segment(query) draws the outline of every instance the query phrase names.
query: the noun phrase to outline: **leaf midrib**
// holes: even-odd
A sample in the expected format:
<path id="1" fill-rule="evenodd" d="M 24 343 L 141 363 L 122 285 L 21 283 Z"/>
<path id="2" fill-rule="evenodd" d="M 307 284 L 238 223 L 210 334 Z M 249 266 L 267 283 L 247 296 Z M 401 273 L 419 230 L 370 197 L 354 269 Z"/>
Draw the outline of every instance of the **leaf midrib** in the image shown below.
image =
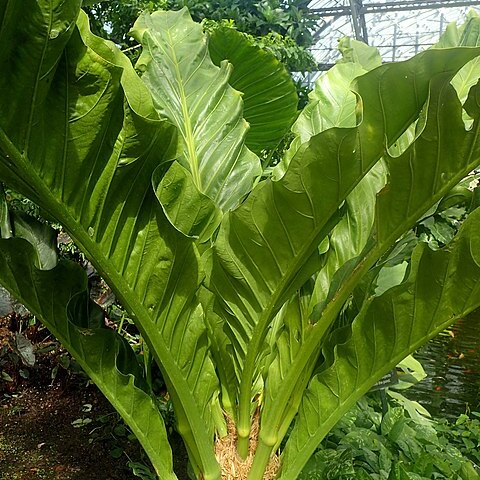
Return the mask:
<path id="1" fill-rule="evenodd" d="M 195 140 L 190 116 L 183 82 L 183 78 L 181 74 L 172 36 L 170 30 L 167 30 L 167 36 L 169 41 L 168 45 L 170 50 L 170 54 L 173 60 L 176 80 L 179 90 L 182 113 L 184 119 L 185 133 L 185 140 L 187 148 L 189 162 L 193 179 L 199 190 L 202 191 L 202 184 L 199 169 L 198 159 L 195 147 Z"/>

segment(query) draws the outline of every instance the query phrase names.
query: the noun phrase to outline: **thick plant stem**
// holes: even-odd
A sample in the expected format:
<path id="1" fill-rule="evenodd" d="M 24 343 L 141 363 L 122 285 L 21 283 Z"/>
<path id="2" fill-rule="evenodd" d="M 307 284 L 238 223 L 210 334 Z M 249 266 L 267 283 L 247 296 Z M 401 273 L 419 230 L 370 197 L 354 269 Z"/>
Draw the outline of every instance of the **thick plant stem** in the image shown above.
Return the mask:
<path id="1" fill-rule="evenodd" d="M 242 430 L 238 429 L 237 432 L 238 439 L 237 444 L 237 452 L 240 457 L 244 460 L 246 459 L 248 455 L 250 442 L 249 439 L 250 428 L 248 428 L 248 432 L 246 433 L 245 434 L 246 430 Z"/>
<path id="2" fill-rule="evenodd" d="M 252 466 L 248 476 L 247 480 L 262 480 L 270 459 L 272 451 L 274 445 L 266 445 L 260 438 L 257 448 Z"/>
<path id="3" fill-rule="evenodd" d="M 262 465 L 266 458 L 270 457 L 276 445 L 283 439 L 278 436 L 280 428 L 284 436 L 289 426 L 284 424 L 288 413 L 288 406 L 296 392 L 295 390 L 298 386 L 299 376 L 310 364 L 312 368 L 319 353 L 319 345 L 329 329 L 359 278 L 373 265 L 379 253 L 374 249 L 366 258 L 364 262 L 360 263 L 350 277 L 327 306 L 320 319 L 312 330 L 308 339 L 302 347 L 290 369 L 277 396 L 277 401 L 271 404 L 260 431 L 259 446 L 256 453 L 253 465 Z M 306 387 L 306 382 L 302 387 Z M 259 457 L 257 462 L 257 454 Z"/>
<path id="4" fill-rule="evenodd" d="M 304 372 L 308 365 L 318 357 L 319 351 L 319 347 L 323 339 L 357 282 L 376 261 L 379 255 L 376 249 L 373 249 L 355 269 L 348 279 L 326 307 L 321 317 L 311 331 L 308 338 L 297 354 L 295 361 L 291 365 L 288 373 L 283 382 L 280 390 L 277 394 L 277 400 L 269 406 L 268 415 L 265 416 L 265 420 L 262 424 L 261 437 L 266 438 L 274 437 L 278 434 L 278 430 L 284 419 L 290 400 L 295 393 L 295 389 L 298 385 L 299 376 Z"/>
<path id="5" fill-rule="evenodd" d="M 252 383 L 256 366 L 256 359 L 261 346 L 266 337 L 266 333 L 265 329 L 258 329 L 252 338 L 247 354 L 243 373 L 240 386 L 239 417 L 237 431 L 238 440 L 237 443 L 237 450 L 240 457 L 245 460 L 247 458 L 249 450 L 249 439 L 251 428 L 251 418 L 250 414 L 251 408 L 251 395 Z M 259 324 L 263 325 L 270 318 L 272 308 L 263 314 Z"/>

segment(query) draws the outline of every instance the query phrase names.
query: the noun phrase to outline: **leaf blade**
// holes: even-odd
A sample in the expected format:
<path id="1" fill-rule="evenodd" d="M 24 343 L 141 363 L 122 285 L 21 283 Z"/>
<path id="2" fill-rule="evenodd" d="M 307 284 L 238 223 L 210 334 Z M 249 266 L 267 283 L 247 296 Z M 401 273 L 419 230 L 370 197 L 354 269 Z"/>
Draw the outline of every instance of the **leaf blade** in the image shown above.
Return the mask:
<path id="1" fill-rule="evenodd" d="M 209 287 L 215 291 L 220 302 L 228 332 L 234 342 L 235 338 L 251 338 L 248 351 L 238 353 L 245 361 L 239 396 L 242 434 L 249 430 L 251 387 L 258 368 L 262 363 L 258 361 L 269 324 L 285 298 L 304 283 L 320 267 L 320 257 L 317 250 L 319 244 L 331 230 L 338 218 L 341 204 L 352 190 L 384 153 L 388 145 L 393 143 L 412 123 L 427 99 L 430 77 L 448 69 L 450 78 L 473 55 L 475 50 L 464 50 L 460 55 L 467 55 L 460 61 L 459 50 L 447 61 L 452 52 L 426 52 L 405 63 L 380 67 L 357 79 L 363 102 L 363 121 L 356 129 L 329 129 L 314 137 L 293 159 L 286 174 L 277 182 L 266 181 L 259 185 L 239 208 L 225 217 L 214 247 L 212 269 L 209 279 Z M 399 90 L 406 96 L 400 110 L 393 92 Z M 455 67 L 451 61 L 459 62 Z"/>
<path id="2" fill-rule="evenodd" d="M 42 100 L 34 104 L 32 125 L 19 125 L 19 132 L 28 130 L 36 148 L 23 153 L 19 150 L 25 143 L 22 137 L 8 135 L 15 128 L 3 107 L 8 106 L 9 96 L 16 98 L 23 85 L 1 80 L 2 112 L 0 116 L 0 175 L 9 185 L 33 199 L 62 224 L 77 244 L 85 251 L 135 320 L 159 366 L 170 389 L 185 440 L 193 455 L 192 462 L 207 475 L 217 478 L 219 468 L 213 453 L 213 420 L 211 412 L 203 405 L 207 398 L 213 398 L 217 383 L 205 340 L 205 327 L 197 318 L 190 329 L 185 329 L 189 314 L 196 309 L 195 293 L 202 276 L 198 269 L 198 255 L 192 242 L 174 229 L 166 219 L 152 189 L 151 180 L 154 170 L 171 159 L 176 142 L 175 131 L 157 116 L 149 91 L 135 73 L 128 59 L 112 44 L 92 35 L 85 15 L 81 14 L 76 28 L 72 27 L 62 44 L 43 37 L 46 29 L 40 28 L 39 38 L 26 36 L 22 47 L 29 50 L 29 43 L 39 42 L 58 54 L 48 67 L 51 74 L 42 90 Z M 51 57 L 39 55 L 28 60 L 39 70 L 47 68 L 42 62 Z M 22 29 L 23 25 L 2 24 L 2 31 Z M 24 92 L 35 91 L 38 78 L 30 76 L 24 80 L 35 84 Z M 166 294 L 175 291 L 177 283 L 182 287 L 174 301 Z M 21 12 L 30 6 L 15 3 L 14 7 Z M 24 102 L 31 102 L 33 97 L 25 96 Z M 47 8 L 57 8 L 51 1 Z M 198 374 L 205 380 L 198 383 Z M 26 68 L 20 61 L 18 69 Z M 69 7 L 77 3 L 69 0 Z M 9 75 L 17 71 L 11 67 Z M 61 133 L 52 137 L 52 131 Z"/>
<path id="3" fill-rule="evenodd" d="M 98 307 L 88 299 L 86 274 L 78 265 L 62 261 L 50 270 L 39 270 L 34 265 L 36 254 L 33 247 L 22 239 L 14 238 L 7 240 L 0 240 L 0 263 L 2 271 L 1 282 L 15 297 L 20 299 L 49 329 L 67 348 L 121 415 L 140 441 L 151 459 L 160 478 L 167 480 L 173 480 L 177 478 L 173 472 L 173 462 L 163 419 L 155 403 L 142 384 L 141 369 L 130 346 L 115 332 L 106 328 L 103 323 L 103 315 L 97 311 Z M 55 295 L 51 294 L 52 285 L 55 290 Z"/>
<path id="4" fill-rule="evenodd" d="M 245 147 L 244 142 L 248 127 L 242 117 L 242 104 L 239 93 L 227 85 L 232 68 L 223 63 L 220 69 L 210 61 L 206 40 L 200 25 L 191 20 L 186 8 L 176 12 L 159 12 L 141 17 L 132 31 L 133 35 L 145 44 L 145 49 L 139 60 L 139 65 L 144 71 L 142 78 L 151 90 L 158 109 L 178 128 L 182 140 L 179 147 L 181 154 L 179 160 L 191 173 L 198 190 L 208 196 L 224 211 L 233 208 L 250 190 L 255 177 L 260 174 L 259 159 Z"/>
<path id="5" fill-rule="evenodd" d="M 244 109 L 244 117 L 250 125 L 245 142 L 249 148 L 258 154 L 264 149 L 275 148 L 287 132 L 296 115 L 298 99 L 293 81 L 283 65 L 270 53 L 250 44 L 244 33 L 228 28 L 218 28 L 209 37 L 208 47 L 213 62 L 220 67 L 222 60 L 228 60 L 233 66 L 233 71 L 229 81 L 232 86 L 243 93 Z"/>
<path id="6" fill-rule="evenodd" d="M 357 399 L 359 394 L 368 391 L 374 383 L 406 356 L 452 323 L 478 306 L 478 299 L 480 271 L 479 245 L 480 237 L 480 212 L 476 211 L 465 223 L 452 245 L 445 249 L 433 252 L 424 244 L 418 246 L 414 252 L 410 274 L 405 282 L 370 300 L 364 307 L 353 323 L 351 334 L 346 343 L 339 345 L 327 344 L 326 348 L 335 350 L 335 359 L 332 365 L 327 367 L 313 378 L 309 387 L 294 430 L 285 450 L 284 469 L 279 478 L 289 479 L 296 478 L 311 454 L 323 437 L 343 414 Z"/>

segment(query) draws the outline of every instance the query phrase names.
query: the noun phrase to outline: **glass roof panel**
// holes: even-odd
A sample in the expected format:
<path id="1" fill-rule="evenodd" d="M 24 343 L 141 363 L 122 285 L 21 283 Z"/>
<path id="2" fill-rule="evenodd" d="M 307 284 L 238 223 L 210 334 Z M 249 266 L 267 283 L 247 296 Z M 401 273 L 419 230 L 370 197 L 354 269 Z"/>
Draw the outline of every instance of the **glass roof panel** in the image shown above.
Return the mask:
<path id="1" fill-rule="evenodd" d="M 409 58 L 435 43 L 450 21 L 462 23 L 468 11 L 474 8 L 480 14 L 480 1 L 476 0 L 471 1 L 449 0 L 436 1 L 420 0 L 414 1 L 396 0 L 314 0 L 308 5 L 312 9 L 318 9 L 321 16 L 315 36 L 316 42 L 312 49 L 313 54 L 320 65 L 320 69 L 326 69 L 338 59 L 337 43 L 339 39 L 345 36 L 355 37 L 355 20 L 352 14 L 352 3 L 357 12 L 357 27 L 363 21 L 368 43 L 378 48 L 385 62 L 403 60 Z M 445 7 L 446 4 L 455 5 Z"/>

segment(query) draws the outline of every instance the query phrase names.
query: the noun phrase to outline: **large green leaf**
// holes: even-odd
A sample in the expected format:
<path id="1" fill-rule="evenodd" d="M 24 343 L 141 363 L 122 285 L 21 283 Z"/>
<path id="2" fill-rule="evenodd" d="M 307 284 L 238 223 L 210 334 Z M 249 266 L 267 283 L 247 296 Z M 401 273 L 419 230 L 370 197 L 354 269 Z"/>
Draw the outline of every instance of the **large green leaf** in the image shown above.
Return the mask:
<path id="1" fill-rule="evenodd" d="M 459 26 L 455 22 L 449 23 L 445 31 L 441 36 L 439 40 L 432 48 L 449 48 L 456 47 L 461 45 L 466 46 L 475 46 L 478 40 L 479 32 L 479 15 L 472 9 L 467 15 L 467 21 L 463 24 Z"/>
<path id="2" fill-rule="evenodd" d="M 380 175 L 375 183 L 374 171 L 369 173 L 347 199 L 348 210 L 346 215 L 332 233 L 326 266 L 322 269 L 317 278 L 317 285 L 312 301 L 313 305 L 324 301 L 331 281 L 336 270 L 347 261 L 360 253 L 372 226 L 374 216 L 372 210 L 375 203 L 375 195 L 382 186 L 381 166 L 376 174 Z M 480 21 L 479 16 L 472 12 L 469 16 L 466 24 L 459 28 L 455 24 L 451 24 L 435 48 L 450 48 L 456 46 L 477 46 L 479 42 Z M 378 53 L 374 48 L 365 46 L 359 42 L 344 39 L 339 47 L 344 56 L 344 61 L 354 61 L 361 62 L 370 69 L 380 65 Z M 460 100 L 464 103 L 470 88 L 477 82 L 480 75 L 477 58 L 469 62 L 453 77 L 452 84 L 456 90 Z M 415 124 L 389 150 L 390 155 L 400 155 L 415 138 Z M 372 188 L 369 194 L 367 190 L 360 191 L 361 185 L 365 188 Z"/>
<path id="3" fill-rule="evenodd" d="M 293 159 L 285 175 L 277 182 L 267 181 L 259 185 L 239 208 L 225 217 L 215 245 L 209 284 L 223 305 L 223 313 L 231 338 L 251 338 L 247 350 L 235 352 L 244 363 L 240 389 L 240 420 L 238 430 L 240 438 L 248 437 L 251 394 L 251 386 L 259 364 L 258 360 L 271 320 L 286 299 L 321 266 L 317 247 L 336 222 L 342 202 L 387 149 L 415 120 L 427 98 L 429 82 L 432 76 L 446 70 L 451 77 L 466 62 L 479 53 L 476 49 L 443 51 L 428 51 L 405 63 L 381 66 L 358 79 L 363 103 L 363 120 L 357 129 L 330 129 L 314 137 Z M 404 97 L 401 105 L 397 101 L 399 95 Z"/>
<path id="4" fill-rule="evenodd" d="M 351 85 L 354 79 L 382 63 L 377 50 L 362 43 L 345 38 L 339 47 L 344 55 L 343 62 L 334 66 L 317 79 L 313 90 L 309 95 L 309 103 L 300 114 L 292 129 L 296 136 L 292 142 L 283 160 L 275 169 L 275 176 L 282 176 L 291 159 L 312 137 L 330 128 L 337 127 L 349 128 L 357 125 L 359 112 L 357 108 L 357 99 Z M 379 164 L 361 180 L 359 184 L 346 199 L 345 215 L 329 236 L 329 250 L 326 263 L 317 276 L 317 283 L 311 303 L 315 305 L 325 300 L 330 283 L 336 270 L 348 260 L 360 254 L 369 236 L 372 225 L 376 193 L 384 186 L 385 178 L 383 166 Z"/>
<path id="5" fill-rule="evenodd" d="M 405 223 L 414 221 L 422 216 L 456 184 L 478 165 L 480 154 L 480 132 L 478 98 L 480 94 L 480 88 L 478 84 L 470 90 L 469 98 L 464 105 L 465 110 L 474 121 L 472 127 L 466 130 L 462 118 L 463 111 L 462 106 L 454 89 L 444 76 L 439 76 L 431 82 L 432 92 L 428 104 L 426 122 L 421 133 L 412 145 L 399 157 L 385 157 L 386 166 L 389 176 L 388 185 L 379 193 L 377 201 L 374 237 L 377 247 L 382 244 L 393 244 L 400 236 Z M 441 95 L 435 95 L 434 90 L 442 91 Z"/>
<path id="6" fill-rule="evenodd" d="M 339 40 L 337 48 L 343 56 L 338 62 L 339 64 L 346 63 L 352 63 L 360 65 L 367 71 L 369 71 L 381 65 L 382 61 L 380 54 L 377 48 L 366 44 L 350 37 L 344 37 Z"/>
<path id="7" fill-rule="evenodd" d="M 152 181 L 157 197 L 172 224 L 181 232 L 189 237 L 198 238 L 200 242 L 206 241 L 211 237 L 221 221 L 222 213 L 210 198 L 197 189 L 189 172 L 179 162 L 173 162 L 165 175 L 162 168 L 157 168 L 153 174 Z"/>
<path id="8" fill-rule="evenodd" d="M 326 301 L 328 292 L 335 273 L 342 265 L 361 254 L 370 236 L 373 224 L 376 201 L 376 195 L 386 183 L 386 171 L 383 162 L 379 162 L 359 183 L 346 199 L 345 204 L 345 215 L 332 231 L 329 237 L 330 248 L 326 255 L 325 264 L 316 277 L 316 284 L 310 302 L 310 313 L 315 306 Z"/>
<path id="9" fill-rule="evenodd" d="M 295 137 L 283 159 L 275 169 L 275 177 L 279 178 L 283 175 L 291 160 L 301 147 L 313 136 L 333 127 L 355 127 L 358 122 L 357 99 L 351 89 L 352 82 L 355 78 L 380 65 L 381 59 L 377 49 L 346 37 L 339 42 L 339 48 L 344 58 L 331 68 L 319 76 L 315 82 L 314 88 L 309 94 L 309 103 L 300 113 L 292 128 Z"/>
<path id="10" fill-rule="evenodd" d="M 340 266 L 360 254 L 368 240 L 373 224 L 376 194 L 385 183 L 385 175 L 383 165 L 379 163 L 357 186 L 346 199 L 345 214 L 332 231 L 329 242 L 329 249 L 325 254 L 326 262 L 318 273 L 313 289 L 305 294 L 301 301 L 295 297 L 292 305 L 285 313 L 284 326 L 279 336 L 274 343 L 275 357 L 267 372 L 262 417 L 260 446 L 269 445 L 275 450 L 278 446 L 297 412 L 305 388 L 315 365 L 316 355 L 312 356 L 303 368 L 302 375 L 298 375 L 298 366 L 295 361 L 302 352 L 301 348 L 312 331 L 313 326 L 310 322 L 313 308 L 325 304 L 330 284 Z M 290 393 L 286 394 L 284 387 L 288 384 Z"/>
<path id="11" fill-rule="evenodd" d="M 460 46 L 467 46 L 474 47 L 480 45 L 480 17 L 475 11 L 471 11 L 467 16 L 467 20 L 463 25 L 459 26 L 455 23 L 450 23 L 438 42 L 431 48 L 450 48 Z M 480 59 L 477 58 L 467 63 L 457 74 L 452 81 L 452 84 L 455 88 L 462 103 L 466 100 L 469 91 L 472 86 L 477 83 L 480 70 Z M 464 111 L 464 119 L 466 126 L 471 126 L 471 120 Z"/>
<path id="12" fill-rule="evenodd" d="M 311 137 L 333 127 L 355 127 L 358 123 L 356 110 L 357 100 L 350 87 L 353 80 L 358 76 L 363 74 L 367 71 L 360 65 L 356 63 L 344 63 L 336 65 L 323 74 L 316 80 L 314 88 L 309 94 L 309 102 L 299 115 L 292 128 L 295 137 L 282 161 L 275 167 L 274 174 L 276 178 L 281 178 L 285 172 L 291 160 L 304 143 L 309 141 Z"/>
<path id="13" fill-rule="evenodd" d="M 351 85 L 354 79 L 380 64 L 378 52 L 375 48 L 364 45 L 360 42 L 344 39 L 341 48 L 345 57 L 343 62 L 336 65 L 322 75 L 316 80 L 314 89 L 309 95 L 309 103 L 300 114 L 292 129 L 296 136 L 292 142 L 283 160 L 275 169 L 275 176 L 281 176 L 295 154 L 314 136 L 332 127 L 355 127 L 359 121 L 358 114 L 357 99 Z M 380 163 L 365 176 L 345 200 L 345 214 L 329 235 L 329 250 L 325 264 L 317 275 L 316 284 L 311 300 L 311 308 L 326 299 L 330 283 L 336 270 L 348 260 L 360 254 L 369 236 L 373 221 L 373 212 L 376 194 L 383 186 L 385 182 L 384 166 Z"/>
<path id="14" fill-rule="evenodd" d="M 369 269 L 403 233 L 413 226 L 418 219 L 480 162 L 479 112 L 476 99 L 480 92 L 479 85 L 473 88 L 466 106 L 467 112 L 475 121 L 472 130 L 465 130 L 462 118 L 462 108 L 455 91 L 449 82 L 450 76 L 438 75 L 431 83 L 432 92 L 429 98 L 425 124 L 422 132 L 412 145 L 400 156 L 395 158 L 386 156 L 385 163 L 389 176 L 389 181 L 383 190 L 378 194 L 374 225 L 370 239 L 361 255 L 344 265 L 337 273 L 332 282 L 326 304 L 322 306 L 315 326 L 290 367 L 291 372 L 301 369 L 311 357 L 318 355 L 318 349 L 324 334 L 332 323 L 355 286 L 360 282 Z M 285 378 L 285 386 L 277 394 L 280 399 L 290 390 L 288 386 L 291 381 L 290 375 Z M 271 430 L 277 420 L 273 414 L 266 432 Z M 298 428 L 308 429 L 309 427 L 299 421 Z M 411 340 L 416 343 L 424 341 L 419 336 Z M 369 86 L 364 84 L 361 91 Z"/>
<path id="15" fill-rule="evenodd" d="M 303 295 L 302 301 L 292 312 L 288 311 L 285 316 L 283 330 L 273 346 L 276 356 L 268 370 L 262 419 L 262 444 L 277 442 L 275 448 L 282 439 L 298 409 L 304 391 L 314 366 L 315 358 L 311 359 L 293 389 L 291 398 L 287 400 L 282 394 L 282 387 L 288 376 L 294 373 L 291 368 L 296 369 L 294 359 L 298 354 L 312 326 L 309 321 L 313 308 L 325 302 L 332 279 L 340 266 L 360 254 L 368 240 L 373 224 L 376 194 L 385 185 L 385 171 L 383 163 L 379 162 L 359 183 L 345 200 L 344 215 L 329 235 L 328 250 L 325 255 L 326 261 L 316 276 L 315 286 L 311 292 Z M 298 135 L 293 142 L 289 153 L 299 148 L 313 136 L 333 126 L 353 127 L 356 123 L 356 98 L 350 87 L 352 80 L 366 71 L 359 65 L 348 62 L 332 68 L 317 80 L 315 89 L 310 95 L 310 102 L 300 115 L 295 125 Z M 284 410 L 284 414 L 277 413 Z"/>
<path id="16" fill-rule="evenodd" d="M 334 362 L 312 379 L 304 398 L 297 422 L 287 443 L 284 455 L 281 479 L 295 479 L 321 440 L 348 409 L 353 405 L 360 395 L 368 391 L 376 382 L 402 359 L 455 321 L 477 308 L 480 302 L 480 211 L 476 210 L 467 220 L 455 240 L 443 250 L 432 251 L 424 244 L 419 245 L 414 251 L 408 277 L 403 283 L 389 290 L 379 297 L 374 296 L 366 303 L 351 326 L 351 334 L 347 341 L 341 344 L 334 342 L 326 345 L 334 354 Z"/>
<path id="17" fill-rule="evenodd" d="M 63 225 L 74 240 L 87 254 L 133 317 L 162 372 L 172 397 L 180 431 L 190 452 L 193 465 L 208 478 L 219 478 L 219 468 L 213 453 L 213 419 L 209 406 L 217 388 L 217 380 L 208 349 L 202 310 L 194 297 L 203 274 L 198 270 L 198 255 L 192 241 L 173 229 L 165 217 L 151 185 L 153 172 L 174 156 L 176 138 L 174 128 L 158 119 L 150 94 L 124 55 L 112 44 L 93 36 L 89 31 L 86 16 L 81 14 L 75 27 L 79 1 L 59 1 L 2 3 L 0 35 L 10 34 L 22 42 L 8 42 L 8 56 L 2 55 L 0 86 L 0 178 L 12 187 L 29 196 Z"/>
<path id="18" fill-rule="evenodd" d="M 233 71 L 230 77 L 229 82 L 233 87 L 243 93 L 244 109 L 243 116 L 249 122 L 250 128 L 247 134 L 246 143 L 249 148 L 258 153 L 266 149 L 275 148 L 287 132 L 296 116 L 298 99 L 293 81 L 286 69 L 272 54 L 251 44 L 244 34 L 230 28 L 218 28 L 209 36 L 208 47 L 212 61 L 219 67 L 224 59 L 233 64 Z"/>
<path id="19" fill-rule="evenodd" d="M 173 472 L 172 456 L 163 419 L 154 400 L 148 391 L 142 375 L 142 369 L 128 343 L 114 331 L 105 327 L 103 315 L 99 307 L 88 298 L 87 288 L 88 282 L 85 272 L 75 263 L 63 261 L 50 270 L 40 270 L 34 266 L 40 253 L 23 239 L 0 240 L 0 256 L 1 282 L 16 298 L 20 298 L 30 311 L 44 322 L 51 332 L 61 341 L 124 419 L 140 441 L 146 452 L 152 460 L 157 474 L 161 479 L 172 480 L 177 478 Z M 41 239 L 42 235 L 37 235 L 37 241 Z"/>
<path id="20" fill-rule="evenodd" d="M 235 207 L 250 190 L 254 180 L 260 173 L 259 159 L 244 145 L 248 127 L 242 115 L 243 106 L 240 93 L 231 88 L 228 82 L 232 67 L 225 62 L 218 69 L 209 58 L 206 38 L 200 25 L 192 21 L 187 10 L 183 9 L 177 12 L 156 12 L 152 15 L 144 14 L 136 23 L 131 33 L 144 44 L 144 49 L 136 66 L 144 71 L 142 78 L 152 93 L 157 109 L 178 128 L 180 135 L 178 159 L 185 169 L 184 175 L 190 173 L 191 181 L 182 183 L 176 190 L 180 198 L 173 213 L 170 203 L 163 203 L 163 208 L 174 225 L 186 234 L 193 233 L 179 224 L 175 224 L 178 208 L 184 203 L 183 198 L 197 195 L 196 190 L 212 200 L 211 209 L 219 208 L 225 211 Z M 169 178 L 166 184 L 160 183 L 156 190 L 172 187 Z M 212 215 L 217 220 L 219 215 Z M 189 213 L 186 207 L 185 216 Z"/>
<path id="21" fill-rule="evenodd" d="M 449 82 L 449 78 L 440 75 L 431 82 L 432 93 L 429 98 L 425 124 L 422 132 L 411 146 L 400 156 L 396 158 L 386 156 L 385 164 L 389 175 L 389 182 L 378 195 L 374 228 L 371 239 L 358 259 L 338 272 L 337 280 L 333 281 L 327 304 L 323 310 L 317 324 L 311 333 L 309 341 L 304 343 L 304 352 L 298 352 L 298 358 L 302 358 L 306 351 L 315 352 L 315 336 L 319 340 L 326 326 L 330 324 L 353 287 L 389 246 L 393 244 L 422 215 L 478 164 L 480 160 L 479 112 L 477 98 L 480 88 L 477 86 L 472 89 L 466 107 L 467 113 L 475 120 L 472 129 L 466 131 L 462 118 L 462 107 L 455 91 Z M 311 422 L 308 426 L 300 419 L 296 428 L 306 430 L 311 429 Z M 412 345 L 427 340 L 420 335 L 411 338 Z M 293 370 L 300 368 L 297 360 L 289 367 Z M 305 450 L 306 457 L 313 452 Z M 332 352 L 334 343 L 329 347 Z M 385 322 L 389 321 L 389 317 L 385 317 Z M 339 403 L 344 401 L 339 396 Z"/>

